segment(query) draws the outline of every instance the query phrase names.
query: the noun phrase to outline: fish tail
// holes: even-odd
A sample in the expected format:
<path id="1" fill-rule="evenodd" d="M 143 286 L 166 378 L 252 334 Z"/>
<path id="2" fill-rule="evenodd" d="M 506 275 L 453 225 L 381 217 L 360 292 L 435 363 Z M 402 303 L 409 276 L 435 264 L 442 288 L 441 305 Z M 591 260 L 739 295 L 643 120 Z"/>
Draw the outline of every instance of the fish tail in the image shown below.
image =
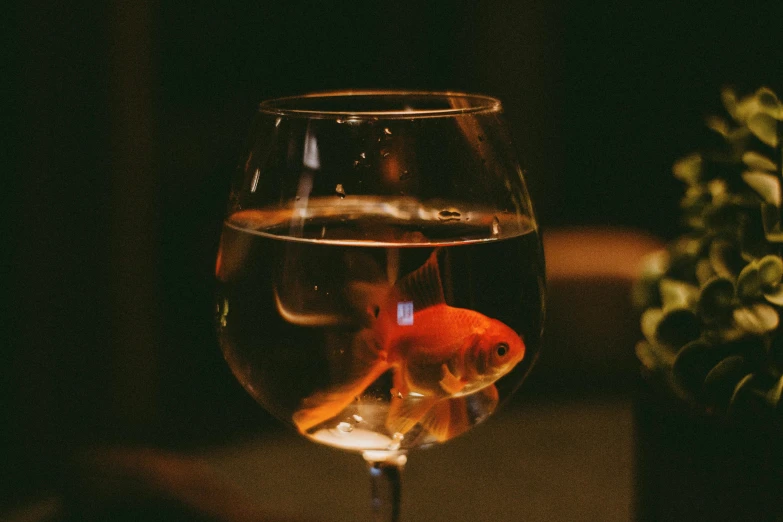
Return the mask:
<path id="1" fill-rule="evenodd" d="M 292 419 L 298 430 L 303 433 L 320 424 L 336 416 L 349 405 L 371 385 L 377 379 L 391 367 L 384 351 L 373 351 L 378 347 L 369 343 L 366 335 L 369 331 L 364 331 L 357 336 L 354 344 L 363 344 L 361 355 L 355 359 L 361 365 L 352 372 L 355 377 L 347 382 L 331 389 L 319 391 L 303 399 L 299 409 L 293 414 Z"/>

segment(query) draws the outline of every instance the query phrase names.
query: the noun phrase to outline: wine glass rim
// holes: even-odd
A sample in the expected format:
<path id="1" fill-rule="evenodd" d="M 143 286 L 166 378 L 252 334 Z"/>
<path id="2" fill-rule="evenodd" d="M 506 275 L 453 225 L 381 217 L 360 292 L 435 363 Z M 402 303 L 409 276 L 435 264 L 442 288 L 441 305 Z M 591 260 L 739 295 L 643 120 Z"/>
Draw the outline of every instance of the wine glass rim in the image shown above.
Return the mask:
<path id="1" fill-rule="evenodd" d="M 479 113 L 498 113 L 502 111 L 502 105 L 499 99 L 487 95 L 448 91 L 368 90 L 344 90 L 319 92 L 276 98 L 264 101 L 259 104 L 259 112 L 284 117 L 299 117 L 323 119 L 409 119 L 443 117 Z M 394 101 L 403 104 L 396 108 L 364 108 L 358 109 L 331 107 L 327 109 L 318 108 L 319 103 L 330 102 L 334 103 L 343 97 L 346 105 L 359 100 L 366 101 L 372 98 L 385 102 Z M 425 102 L 439 102 L 449 105 L 445 107 L 427 107 L 417 108 L 412 105 L 414 101 Z"/>

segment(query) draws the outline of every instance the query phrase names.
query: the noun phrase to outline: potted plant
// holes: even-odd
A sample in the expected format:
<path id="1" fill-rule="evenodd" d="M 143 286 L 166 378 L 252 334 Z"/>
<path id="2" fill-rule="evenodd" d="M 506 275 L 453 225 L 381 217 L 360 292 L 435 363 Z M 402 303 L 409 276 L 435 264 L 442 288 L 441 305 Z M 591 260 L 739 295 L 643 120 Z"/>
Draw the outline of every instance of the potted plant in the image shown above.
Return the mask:
<path id="1" fill-rule="evenodd" d="M 724 89 L 722 96 L 727 115 L 706 120 L 716 142 L 676 162 L 672 171 L 687 187 L 681 203 L 685 232 L 646 261 L 635 289 L 635 300 L 641 310 L 641 327 L 644 338 L 635 348 L 644 376 L 636 407 L 637 445 L 637 513 L 640 520 L 783 520 L 783 326 L 780 321 L 783 308 L 783 233 L 781 197 L 783 106 L 773 91 L 765 87 L 741 98 L 732 89 Z"/>

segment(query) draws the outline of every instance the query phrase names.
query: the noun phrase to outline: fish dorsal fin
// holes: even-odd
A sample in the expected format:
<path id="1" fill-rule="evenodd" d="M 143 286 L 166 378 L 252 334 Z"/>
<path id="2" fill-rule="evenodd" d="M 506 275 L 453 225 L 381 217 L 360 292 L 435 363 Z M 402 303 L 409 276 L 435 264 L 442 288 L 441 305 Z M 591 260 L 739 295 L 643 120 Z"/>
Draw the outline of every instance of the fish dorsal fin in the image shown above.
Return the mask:
<path id="1" fill-rule="evenodd" d="M 414 307 L 417 311 L 432 306 L 445 303 L 445 300 L 440 273 L 438 258 L 439 249 L 435 249 L 424 264 L 416 270 L 407 275 L 396 283 L 395 288 L 397 296 L 400 300 L 411 301 L 414 303 Z"/>

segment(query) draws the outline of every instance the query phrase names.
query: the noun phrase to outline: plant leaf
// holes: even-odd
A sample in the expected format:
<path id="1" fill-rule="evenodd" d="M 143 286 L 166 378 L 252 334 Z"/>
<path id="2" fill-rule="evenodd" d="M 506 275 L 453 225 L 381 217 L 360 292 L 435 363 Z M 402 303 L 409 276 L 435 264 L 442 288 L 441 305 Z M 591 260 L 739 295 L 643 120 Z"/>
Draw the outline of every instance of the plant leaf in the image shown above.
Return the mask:
<path id="1" fill-rule="evenodd" d="M 775 386 L 771 388 L 767 396 L 768 400 L 773 407 L 777 407 L 781 400 L 781 396 L 783 396 L 783 375 L 778 380 Z"/>
<path id="2" fill-rule="evenodd" d="M 706 126 L 717 133 L 725 137 L 729 135 L 730 129 L 729 123 L 724 119 L 720 117 L 716 116 L 708 116 L 705 121 Z"/>
<path id="3" fill-rule="evenodd" d="M 742 160 L 752 171 L 760 171 L 773 172 L 777 171 L 777 166 L 774 161 L 759 152 L 753 151 L 743 153 Z"/>
<path id="4" fill-rule="evenodd" d="M 757 303 L 752 305 L 735 309 L 733 315 L 736 324 L 743 329 L 751 333 L 761 335 L 775 329 L 779 323 L 779 316 L 776 310 L 767 304 L 761 303 Z"/>
<path id="5" fill-rule="evenodd" d="M 752 115 L 747 121 L 747 126 L 760 141 L 772 147 L 777 147 L 778 142 L 777 129 L 778 120 L 777 120 L 772 116 L 763 112 L 759 112 Z"/>
<path id="6" fill-rule="evenodd" d="M 780 207 L 781 205 L 781 187 L 779 177 L 762 171 L 747 171 L 742 174 L 743 180 L 767 203 Z"/>
<path id="7" fill-rule="evenodd" d="M 668 278 L 663 278 L 659 284 L 659 288 L 664 310 L 679 308 L 689 308 L 697 301 L 699 292 L 698 288 L 694 285 L 674 279 Z"/>
<path id="8" fill-rule="evenodd" d="M 731 317 L 733 302 L 735 291 L 734 285 L 731 280 L 725 278 L 717 277 L 707 282 L 702 288 L 698 300 L 697 308 L 700 316 L 707 322 L 711 322 L 724 321 Z"/>
<path id="9" fill-rule="evenodd" d="M 707 259 L 701 259 L 697 261 L 695 270 L 697 279 L 702 285 L 707 283 L 711 280 L 717 276 L 709 260 Z"/>
<path id="10" fill-rule="evenodd" d="M 701 176 L 702 162 L 702 157 L 698 153 L 694 153 L 682 158 L 674 163 L 673 168 L 673 173 L 676 178 L 690 185 L 695 185 L 698 183 Z"/>
<path id="11" fill-rule="evenodd" d="M 767 301 L 775 305 L 779 306 L 783 306 L 783 285 L 779 285 L 773 289 L 769 291 L 764 291 L 764 296 Z"/>
<path id="12" fill-rule="evenodd" d="M 735 387 L 731 397 L 729 401 L 729 414 L 735 409 L 737 404 L 740 397 L 743 393 L 746 387 L 748 387 L 753 379 L 753 374 L 749 373 L 740 380 Z"/>
<path id="13" fill-rule="evenodd" d="M 762 203 L 761 207 L 762 223 L 765 236 L 768 242 L 773 243 L 783 243 L 783 230 L 781 230 L 781 208 L 772 204 Z"/>
<path id="14" fill-rule="evenodd" d="M 735 120 L 739 121 L 740 119 L 738 108 L 738 100 L 735 91 L 731 88 L 725 87 L 721 92 L 721 99 L 726 110 Z"/>
<path id="15" fill-rule="evenodd" d="M 758 271 L 762 283 L 765 287 L 776 286 L 780 283 L 783 278 L 783 261 L 780 257 L 773 255 L 767 255 L 757 261 Z"/>
<path id="16" fill-rule="evenodd" d="M 779 376 L 773 376 L 765 372 L 750 373 L 740 380 L 735 389 L 730 402 L 730 414 L 766 414 L 771 409 L 779 409 L 780 399 L 779 390 L 781 385 Z"/>
<path id="17" fill-rule="evenodd" d="M 681 347 L 700 336 L 701 325 L 699 320 L 692 310 L 682 308 L 665 311 L 655 330 L 655 339 L 657 343 L 677 348 Z"/>
<path id="18" fill-rule="evenodd" d="M 675 383 L 692 395 L 696 394 L 701 390 L 706 376 L 710 370 L 721 359 L 722 351 L 702 340 L 698 339 L 688 343 L 679 351 L 672 365 L 671 372 Z"/>
<path id="19" fill-rule="evenodd" d="M 737 384 L 743 377 L 749 373 L 749 366 L 744 358 L 739 355 L 731 355 L 718 362 L 707 374 L 704 380 L 704 390 L 708 401 L 720 407 L 726 407 L 732 395 Z"/>
<path id="20" fill-rule="evenodd" d="M 659 277 L 664 274 L 669 265 L 669 253 L 664 249 L 660 249 L 644 256 L 640 263 L 640 269 L 643 276 L 648 276 Z"/>
<path id="21" fill-rule="evenodd" d="M 760 87 L 755 94 L 755 96 L 758 101 L 759 110 L 764 112 L 777 119 L 783 119 L 783 108 L 777 96 L 772 90 L 767 87 Z"/>
<path id="22" fill-rule="evenodd" d="M 760 297 L 762 292 L 762 283 L 756 263 L 749 263 L 740 273 L 737 279 L 737 294 L 741 299 L 748 300 L 755 298 Z"/>
<path id="23" fill-rule="evenodd" d="M 640 326 L 644 337 L 651 343 L 657 343 L 655 332 L 663 316 L 663 310 L 659 308 L 650 308 L 641 313 Z"/>
<path id="24" fill-rule="evenodd" d="M 637 357 L 643 366 L 649 370 L 654 371 L 660 369 L 668 370 L 671 366 L 674 359 L 674 354 L 670 349 L 643 341 L 636 344 L 636 353 Z"/>
<path id="25" fill-rule="evenodd" d="M 733 243 L 724 239 L 716 239 L 711 243 L 709 251 L 709 258 L 713 268 L 719 276 L 734 279 L 746 265 L 746 261 L 742 257 L 741 250 Z"/>

